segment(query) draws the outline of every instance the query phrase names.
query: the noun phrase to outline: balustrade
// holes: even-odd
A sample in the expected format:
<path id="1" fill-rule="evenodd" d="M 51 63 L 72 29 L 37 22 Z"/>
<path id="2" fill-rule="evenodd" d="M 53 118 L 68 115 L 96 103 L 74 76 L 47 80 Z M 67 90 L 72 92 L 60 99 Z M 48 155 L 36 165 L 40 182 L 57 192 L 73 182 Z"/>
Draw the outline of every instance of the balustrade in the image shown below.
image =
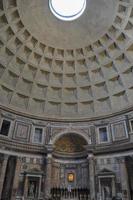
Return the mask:
<path id="1" fill-rule="evenodd" d="M 52 188 L 51 191 L 51 198 L 55 200 L 68 199 L 72 199 L 85 200 L 89 200 L 90 194 L 90 193 L 89 189 L 85 188 L 74 188 L 70 190 L 69 190 L 66 188 Z"/>

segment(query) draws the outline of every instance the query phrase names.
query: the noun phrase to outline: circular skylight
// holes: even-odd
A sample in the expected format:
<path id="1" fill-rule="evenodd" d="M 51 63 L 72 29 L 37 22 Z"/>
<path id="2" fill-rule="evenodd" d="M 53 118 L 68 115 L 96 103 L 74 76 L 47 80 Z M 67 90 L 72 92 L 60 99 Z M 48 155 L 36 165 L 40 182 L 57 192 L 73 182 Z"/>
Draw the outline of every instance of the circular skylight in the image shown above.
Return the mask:
<path id="1" fill-rule="evenodd" d="M 49 5 L 52 12 L 55 16 L 61 20 L 67 21 L 71 21 L 76 19 L 80 17 L 83 13 L 86 7 L 86 0 L 49 0 Z"/>

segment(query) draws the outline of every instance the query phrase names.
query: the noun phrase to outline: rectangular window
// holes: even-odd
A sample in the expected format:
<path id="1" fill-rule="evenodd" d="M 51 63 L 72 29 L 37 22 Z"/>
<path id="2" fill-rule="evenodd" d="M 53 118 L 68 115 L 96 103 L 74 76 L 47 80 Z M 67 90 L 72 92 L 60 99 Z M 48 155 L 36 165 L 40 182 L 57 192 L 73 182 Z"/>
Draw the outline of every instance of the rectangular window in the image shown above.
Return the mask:
<path id="1" fill-rule="evenodd" d="M 11 122 L 7 120 L 3 120 L 0 132 L 1 135 L 8 136 L 9 131 Z"/>
<path id="2" fill-rule="evenodd" d="M 42 143 L 43 129 L 41 128 L 35 128 L 34 139 L 34 143 Z"/>
<path id="3" fill-rule="evenodd" d="M 100 143 L 104 142 L 108 142 L 108 136 L 107 127 L 101 127 L 103 128 L 99 128 L 99 141 Z"/>

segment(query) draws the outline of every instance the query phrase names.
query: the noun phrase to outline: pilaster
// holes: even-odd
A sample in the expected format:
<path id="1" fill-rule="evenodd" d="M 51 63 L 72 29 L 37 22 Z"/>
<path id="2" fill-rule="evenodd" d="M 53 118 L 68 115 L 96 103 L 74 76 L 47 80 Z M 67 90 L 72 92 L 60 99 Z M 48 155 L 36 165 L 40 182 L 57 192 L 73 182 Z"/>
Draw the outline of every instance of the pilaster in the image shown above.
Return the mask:
<path id="1" fill-rule="evenodd" d="M 89 174 L 90 186 L 90 196 L 92 200 L 96 199 L 95 198 L 95 168 L 94 157 L 91 153 L 90 155 L 88 155 L 89 170 Z"/>
<path id="2" fill-rule="evenodd" d="M 9 155 L 4 155 L 4 157 L 1 170 L 0 179 L 0 200 L 1 198 L 3 188 L 4 180 L 5 178 L 7 165 L 8 161 Z"/>
<path id="3" fill-rule="evenodd" d="M 13 184 L 13 188 L 11 200 L 14 200 L 16 196 L 17 191 L 19 182 L 19 176 L 21 168 L 21 158 L 18 157 L 17 159 L 15 173 Z"/>
<path id="4" fill-rule="evenodd" d="M 47 150 L 48 154 L 47 152 L 46 163 L 46 170 L 45 175 L 46 173 L 45 180 L 45 198 L 48 199 L 50 198 L 51 185 L 52 173 L 52 153 L 53 149 L 51 145 L 49 145 L 47 146 Z"/>
<path id="5" fill-rule="evenodd" d="M 122 190 L 122 194 L 123 200 L 130 200 L 129 190 L 128 179 L 127 168 L 126 170 L 125 159 L 123 158 L 121 158 L 121 163 L 120 167 L 121 173 L 121 178 Z"/>

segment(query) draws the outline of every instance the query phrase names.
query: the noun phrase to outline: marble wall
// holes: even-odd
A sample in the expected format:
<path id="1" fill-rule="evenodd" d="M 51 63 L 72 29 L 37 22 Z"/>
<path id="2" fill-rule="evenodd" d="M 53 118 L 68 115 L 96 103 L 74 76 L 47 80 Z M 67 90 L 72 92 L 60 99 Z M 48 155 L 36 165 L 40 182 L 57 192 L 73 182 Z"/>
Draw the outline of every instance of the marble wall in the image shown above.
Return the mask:
<path id="1" fill-rule="evenodd" d="M 63 164 L 63 161 L 53 161 L 52 172 L 52 186 L 55 187 L 68 188 L 68 185 L 71 185 L 72 188 L 89 188 L 89 169 L 88 164 L 86 159 L 86 161 L 78 160 L 75 162 L 70 163 L 69 160 L 66 160 Z M 73 182 L 69 182 L 68 179 L 68 174 L 70 174 L 70 173 L 74 174 L 74 180 Z"/>
<path id="2" fill-rule="evenodd" d="M 133 151 L 132 149 L 133 145 L 133 112 L 131 112 L 121 115 L 114 116 L 101 120 L 81 122 L 53 122 L 40 119 L 34 119 L 22 116 L 2 110 L 0 112 L 0 127 L 2 126 L 3 120 L 7 120 L 11 122 L 8 136 L 3 135 L 1 131 L 0 134 L 0 195 L 3 195 L 3 188 L 7 173 L 9 157 L 14 155 L 16 159 L 13 176 L 13 179 L 9 181 L 12 182 L 11 196 L 11 200 L 18 199 L 23 196 L 27 199 L 28 189 L 28 184 L 33 181 L 37 181 L 38 187 L 37 192 L 38 198 L 42 199 L 47 196 L 49 197 L 51 187 L 67 187 L 68 185 L 67 174 L 72 173 L 76 176 L 71 186 L 79 188 L 82 187 L 90 189 L 91 198 L 99 200 L 101 193 L 101 186 L 104 182 L 104 179 L 100 180 L 102 176 L 106 176 L 104 178 L 111 178 L 113 186 L 112 195 L 120 195 L 125 200 L 130 200 L 131 193 L 133 188 L 132 184 L 133 180 L 131 179 L 132 169 L 132 163 L 129 168 L 127 162 L 125 160 L 129 155 L 132 159 Z M 56 158 L 54 150 L 54 144 L 64 135 L 68 134 L 72 133 L 81 137 L 83 137 L 87 144 L 85 148 L 86 153 L 86 157 L 82 158 L 79 151 L 79 157 L 75 159 L 74 157 L 69 160 L 66 156 Z M 109 141 L 102 143 L 99 140 L 99 127 L 107 127 Z M 34 136 L 36 127 L 42 128 L 43 132 L 42 143 L 34 143 Z M 35 176 L 37 180 L 33 180 Z"/>

